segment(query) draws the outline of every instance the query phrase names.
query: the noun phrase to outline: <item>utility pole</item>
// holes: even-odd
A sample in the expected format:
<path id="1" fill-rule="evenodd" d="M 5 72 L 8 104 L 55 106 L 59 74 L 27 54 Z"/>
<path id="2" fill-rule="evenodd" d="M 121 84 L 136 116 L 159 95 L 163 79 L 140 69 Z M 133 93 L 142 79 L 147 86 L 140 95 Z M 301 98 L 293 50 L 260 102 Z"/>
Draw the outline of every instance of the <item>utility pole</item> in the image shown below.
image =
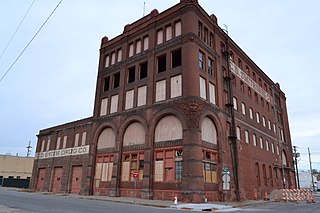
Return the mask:
<path id="1" fill-rule="evenodd" d="M 29 145 L 25 148 L 27 148 L 27 157 L 29 157 L 31 153 L 31 147 L 32 149 L 31 142 L 32 141 L 29 141 Z"/>
<path id="2" fill-rule="evenodd" d="M 300 189 L 299 176 L 298 170 L 298 166 L 297 163 L 298 163 L 297 159 L 300 155 L 300 153 L 297 153 L 297 146 L 293 146 L 294 150 L 294 159 L 295 157 L 294 162 L 296 169 L 296 173 L 297 185 L 298 189 Z"/>
<path id="3" fill-rule="evenodd" d="M 308 148 L 309 159 L 310 167 L 311 180 L 312 184 L 312 190 L 313 192 L 315 188 L 314 184 L 313 175 L 312 168 L 311 155 L 309 147 Z"/>

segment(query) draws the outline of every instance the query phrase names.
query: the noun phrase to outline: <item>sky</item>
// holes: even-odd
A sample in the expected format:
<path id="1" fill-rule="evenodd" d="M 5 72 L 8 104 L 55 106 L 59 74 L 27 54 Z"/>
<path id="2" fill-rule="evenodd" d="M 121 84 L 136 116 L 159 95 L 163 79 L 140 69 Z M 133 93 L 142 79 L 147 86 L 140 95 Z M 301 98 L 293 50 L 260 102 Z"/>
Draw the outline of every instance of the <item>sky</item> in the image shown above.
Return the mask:
<path id="1" fill-rule="evenodd" d="M 156 8 L 160 12 L 176 4 L 180 0 L 119 0 L 115 1 L 105 0 L 64 0 L 23 54 L 0 83 L 0 154 L 26 155 L 28 144 L 31 140 L 32 155 L 34 155 L 39 130 L 72 121 L 92 116 L 101 37 L 106 36 L 110 39 L 122 33 L 125 25 L 133 22 L 142 17 L 145 3 L 145 14 L 149 13 Z M 320 12 L 320 1 L 316 0 L 299 1 L 295 0 L 271 0 L 267 1 L 245 0 L 199 0 L 200 5 L 210 14 L 217 15 L 219 27 L 227 26 L 229 35 L 256 64 L 275 82 L 279 82 L 282 90 L 286 93 L 292 144 L 298 147 L 298 151 L 301 155 L 298 165 L 300 170 L 309 170 L 308 147 L 310 147 L 313 169 L 320 169 L 320 128 L 317 124 L 320 119 L 319 100 L 320 56 L 319 52 L 320 42 Z M 59 2 L 61 0 L 35 0 L 30 10 L 10 44 L 0 59 L 0 78 L 4 75 Z M 0 9 L 0 54 L 2 53 L 33 0 L 3 0 Z"/>

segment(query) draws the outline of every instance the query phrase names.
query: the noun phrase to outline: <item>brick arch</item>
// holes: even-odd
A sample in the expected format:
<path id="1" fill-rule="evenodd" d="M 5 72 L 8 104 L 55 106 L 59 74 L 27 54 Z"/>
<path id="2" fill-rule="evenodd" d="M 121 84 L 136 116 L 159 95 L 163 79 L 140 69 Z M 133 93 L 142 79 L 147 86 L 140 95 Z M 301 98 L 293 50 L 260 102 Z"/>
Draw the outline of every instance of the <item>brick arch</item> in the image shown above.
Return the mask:
<path id="1" fill-rule="evenodd" d="M 122 144 L 124 143 L 124 139 L 126 132 L 130 126 L 131 125 L 136 122 L 140 124 L 144 130 L 144 145 L 147 141 L 146 136 L 148 131 L 148 127 L 147 122 L 143 117 L 139 116 L 130 116 L 122 122 L 119 128 L 119 134 L 120 146 L 125 145 L 130 145 L 128 144 Z M 133 143 L 132 145 L 134 145 Z"/>
<path id="2" fill-rule="evenodd" d="M 150 126 L 149 133 L 149 134 L 153 136 L 152 142 L 153 141 L 154 141 L 155 132 L 157 125 L 161 119 L 167 116 L 174 116 L 180 121 L 182 126 L 182 130 L 187 128 L 187 123 L 185 117 L 180 111 L 173 109 L 164 109 L 162 110 L 161 110 L 154 115 Z"/>
<path id="3" fill-rule="evenodd" d="M 201 131 L 201 125 L 203 121 L 205 118 L 209 118 L 213 123 L 216 129 L 217 133 L 217 144 L 218 144 L 223 141 L 225 135 L 224 134 L 222 126 L 223 128 L 223 126 L 220 119 L 219 118 L 215 112 L 211 110 L 204 110 L 199 120 L 200 124 L 199 122 L 200 129 Z"/>
<path id="4" fill-rule="evenodd" d="M 100 134 L 107 128 L 111 128 L 113 131 L 115 135 L 115 142 L 117 142 L 118 134 L 117 128 L 118 129 L 114 123 L 110 122 L 106 122 L 104 123 L 103 123 L 99 126 L 97 128 L 95 132 L 94 131 L 93 140 L 96 147 L 97 147 Z M 115 145 L 116 147 L 116 144 Z"/>

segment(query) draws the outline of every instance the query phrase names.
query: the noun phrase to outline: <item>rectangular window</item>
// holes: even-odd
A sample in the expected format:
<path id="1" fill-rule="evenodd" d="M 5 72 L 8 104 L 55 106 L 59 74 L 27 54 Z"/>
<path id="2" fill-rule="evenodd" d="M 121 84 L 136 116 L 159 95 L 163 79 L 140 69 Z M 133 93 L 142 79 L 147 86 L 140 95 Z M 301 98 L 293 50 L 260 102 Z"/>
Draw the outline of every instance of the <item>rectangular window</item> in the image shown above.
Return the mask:
<path id="1" fill-rule="evenodd" d="M 126 92 L 126 97 L 125 108 L 126 110 L 129 109 L 133 108 L 134 96 L 134 90 L 130 90 Z"/>
<path id="2" fill-rule="evenodd" d="M 236 135 L 238 140 L 241 140 L 241 132 L 240 127 L 237 127 L 236 130 Z"/>
<path id="3" fill-rule="evenodd" d="M 209 96 L 210 100 L 209 101 L 214 104 L 216 104 L 216 100 L 215 89 L 215 85 L 211 83 L 209 83 Z"/>
<path id="4" fill-rule="evenodd" d="M 101 116 L 103 116 L 107 114 L 108 100 L 108 98 L 105 98 L 101 100 L 100 117 Z"/>
<path id="5" fill-rule="evenodd" d="M 116 55 L 114 51 L 111 55 L 111 65 L 115 64 L 116 59 Z"/>
<path id="6" fill-rule="evenodd" d="M 213 60 L 209 58 L 208 61 L 208 73 L 211 75 L 213 75 Z"/>
<path id="7" fill-rule="evenodd" d="M 119 72 L 113 75 L 113 88 L 118 88 L 120 85 L 120 72 Z"/>
<path id="8" fill-rule="evenodd" d="M 200 50 L 199 53 L 199 67 L 200 69 L 204 69 L 204 52 L 203 54 Z"/>
<path id="9" fill-rule="evenodd" d="M 87 133 L 85 132 L 82 133 L 81 146 L 84 146 L 86 143 L 86 137 Z"/>
<path id="10" fill-rule="evenodd" d="M 110 113 L 114 113 L 118 111 L 118 95 L 115 95 L 111 97 L 111 100 Z"/>
<path id="11" fill-rule="evenodd" d="M 173 98 L 178 97 L 182 95 L 182 77 L 181 75 L 177 75 L 179 76 L 171 77 L 171 98 Z"/>
<path id="12" fill-rule="evenodd" d="M 156 160 L 155 163 L 155 180 L 156 182 L 160 182 L 163 181 L 164 165 L 163 159 L 159 160 Z"/>
<path id="13" fill-rule="evenodd" d="M 138 106 L 142 106 L 146 105 L 147 88 L 147 86 L 142 86 L 144 87 L 139 87 L 138 90 L 138 95 L 137 106 L 140 107 Z"/>
<path id="14" fill-rule="evenodd" d="M 256 112 L 256 117 L 257 123 L 260 123 L 260 116 L 258 112 Z"/>
<path id="15" fill-rule="evenodd" d="M 109 65 L 109 59 L 110 61 L 109 56 L 110 55 L 106 55 L 105 60 L 105 67 L 106 69 Z"/>
<path id="16" fill-rule="evenodd" d="M 162 30 L 158 30 L 157 33 L 157 45 L 161 44 L 162 42 L 163 44 L 163 31 Z"/>
<path id="17" fill-rule="evenodd" d="M 238 110 L 237 99 L 236 97 L 233 97 L 233 106 L 234 110 Z"/>
<path id="18" fill-rule="evenodd" d="M 176 37 L 181 35 L 182 31 L 181 33 L 181 21 L 177 21 L 179 22 L 175 22 L 175 35 Z"/>
<path id="19" fill-rule="evenodd" d="M 62 146 L 63 149 L 66 148 L 67 142 L 67 136 L 64 136 L 63 139 L 63 148 Z"/>
<path id="20" fill-rule="evenodd" d="M 203 24 L 200 22 L 198 22 L 198 37 L 202 39 L 203 28 Z"/>
<path id="21" fill-rule="evenodd" d="M 165 100 L 166 98 L 166 80 L 164 80 L 156 82 L 156 102 Z"/>
<path id="22" fill-rule="evenodd" d="M 143 49 L 144 51 L 149 49 L 149 40 L 148 36 L 147 36 L 143 38 Z"/>
<path id="23" fill-rule="evenodd" d="M 142 49 L 141 45 L 142 47 L 141 40 L 137 40 L 136 43 L 136 54 L 139 54 L 141 51 L 141 47 Z"/>
<path id="24" fill-rule="evenodd" d="M 273 154 L 275 151 L 274 147 L 274 143 L 271 143 L 271 148 Z"/>
<path id="25" fill-rule="evenodd" d="M 109 91 L 110 83 L 110 76 L 106 77 L 104 79 L 104 90 L 103 88 L 104 92 Z"/>
<path id="26" fill-rule="evenodd" d="M 276 124 L 273 124 L 273 130 L 275 134 L 277 132 L 276 128 Z"/>
<path id="27" fill-rule="evenodd" d="M 75 137 L 74 147 L 78 147 L 79 145 L 79 138 L 80 134 L 78 132 L 77 134 L 76 132 Z"/>
<path id="28" fill-rule="evenodd" d="M 209 46 L 212 47 L 213 47 L 213 33 L 210 33 L 209 40 Z"/>
<path id="29" fill-rule="evenodd" d="M 172 27 L 171 26 L 167 26 L 166 29 L 166 41 L 168 41 L 172 39 Z"/>
<path id="30" fill-rule="evenodd" d="M 259 138 L 260 142 L 260 148 L 263 149 L 263 138 L 261 137 Z"/>
<path id="31" fill-rule="evenodd" d="M 118 49 L 117 54 L 117 62 L 120 62 L 122 59 L 122 49 Z"/>
<path id="32" fill-rule="evenodd" d="M 269 119 L 268 122 L 268 129 L 271 130 L 272 129 L 271 125 L 271 121 Z"/>
<path id="33" fill-rule="evenodd" d="M 252 108 L 249 108 L 249 113 L 250 119 L 253 119 L 253 112 Z"/>
<path id="34" fill-rule="evenodd" d="M 205 26 L 204 28 L 204 38 L 203 39 L 206 44 L 208 41 L 208 30 Z"/>
<path id="35" fill-rule="evenodd" d="M 128 77 L 127 82 L 130 83 L 134 82 L 135 80 L 135 66 L 131 67 L 128 69 Z"/>
<path id="36" fill-rule="evenodd" d="M 281 141 L 285 142 L 283 141 L 285 141 L 284 133 L 283 129 L 280 129 L 280 133 Z"/>
<path id="37" fill-rule="evenodd" d="M 263 115 L 262 122 L 264 127 L 266 127 L 266 121 L 264 116 Z"/>
<path id="38" fill-rule="evenodd" d="M 253 145 L 256 146 L 257 146 L 257 143 L 256 136 L 257 135 L 253 134 Z"/>
<path id="39" fill-rule="evenodd" d="M 57 150 L 60 149 L 61 137 L 58 137 L 56 147 Z"/>
<path id="40" fill-rule="evenodd" d="M 266 150 L 269 151 L 269 143 L 267 139 L 265 143 L 266 147 Z"/>
<path id="41" fill-rule="evenodd" d="M 181 181 L 182 179 L 182 172 L 183 168 L 182 165 L 182 161 L 175 161 L 175 180 L 177 181 Z"/>
<path id="42" fill-rule="evenodd" d="M 250 143 L 249 134 L 249 133 L 246 129 L 245 134 L 245 141 L 246 143 Z"/>
<path id="43" fill-rule="evenodd" d="M 182 65 L 182 58 L 181 49 L 177 49 L 179 50 L 176 50 L 171 53 L 172 59 L 172 68 L 174 68 Z"/>
<path id="44" fill-rule="evenodd" d="M 244 103 L 242 103 L 241 106 L 242 110 L 242 114 L 245 115 L 246 115 L 246 107 Z"/>
<path id="45" fill-rule="evenodd" d="M 49 151 L 50 147 L 51 139 L 49 138 L 47 142 L 46 152 L 47 151 Z"/>
<path id="46" fill-rule="evenodd" d="M 134 53 L 134 45 L 135 44 L 131 43 L 129 45 L 129 57 L 132 57 Z"/>
<path id="47" fill-rule="evenodd" d="M 206 99 L 206 80 L 204 78 L 200 77 L 200 97 L 204 99 Z"/>
<path id="48" fill-rule="evenodd" d="M 277 155 L 280 155 L 279 148 L 279 146 L 277 144 L 276 151 L 277 151 Z"/>
<path id="49" fill-rule="evenodd" d="M 157 59 L 158 63 L 158 73 L 160 73 L 166 71 L 166 55 L 161 55 L 163 56 L 159 56 Z"/>
<path id="50" fill-rule="evenodd" d="M 139 79 L 143 79 L 147 77 L 148 75 L 148 63 L 147 61 L 141 64 L 140 65 L 140 72 Z"/>

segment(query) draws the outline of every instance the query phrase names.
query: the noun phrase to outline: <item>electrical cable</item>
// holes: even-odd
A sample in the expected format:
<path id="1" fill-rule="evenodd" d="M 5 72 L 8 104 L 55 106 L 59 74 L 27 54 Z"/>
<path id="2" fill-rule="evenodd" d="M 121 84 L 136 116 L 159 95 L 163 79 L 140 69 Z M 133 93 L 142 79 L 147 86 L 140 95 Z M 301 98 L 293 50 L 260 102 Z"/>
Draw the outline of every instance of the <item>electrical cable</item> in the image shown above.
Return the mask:
<path id="1" fill-rule="evenodd" d="M 18 56 L 7 70 L 1 78 L 0 81 L 0 83 L 9 72 L 11 69 L 19 59 L 29 46 L 45 25 L 56 10 L 62 2 L 64 0 L 60 0 L 56 7 L 54 9 L 47 18 L 35 34 L 28 43 L 25 47 L 20 53 Z"/>
<path id="2" fill-rule="evenodd" d="M 33 0 L 31 4 L 23 17 L 15 31 L 6 45 L 0 56 L 0 60 L 7 49 L 14 37 L 18 31 L 24 20 L 29 12 L 35 1 L 36 0 Z"/>

